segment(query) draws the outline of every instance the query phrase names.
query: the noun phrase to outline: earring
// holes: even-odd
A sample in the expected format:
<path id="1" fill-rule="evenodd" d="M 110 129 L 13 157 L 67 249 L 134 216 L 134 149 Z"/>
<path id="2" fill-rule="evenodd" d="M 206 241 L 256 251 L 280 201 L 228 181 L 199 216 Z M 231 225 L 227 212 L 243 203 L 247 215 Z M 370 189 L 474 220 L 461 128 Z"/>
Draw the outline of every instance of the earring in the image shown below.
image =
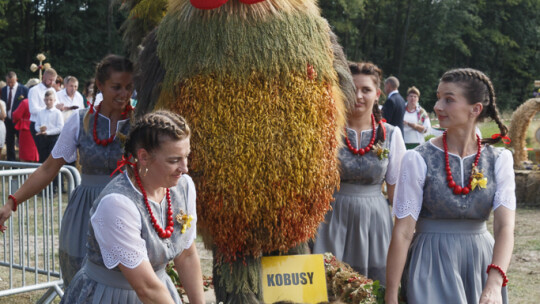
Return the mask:
<path id="1" fill-rule="evenodd" d="M 146 176 L 148 171 L 148 168 L 146 167 L 145 166 L 144 173 L 142 176 Z M 142 169 L 140 166 L 139 168 L 138 172 L 139 170 L 139 175 L 141 175 L 141 171 Z"/>

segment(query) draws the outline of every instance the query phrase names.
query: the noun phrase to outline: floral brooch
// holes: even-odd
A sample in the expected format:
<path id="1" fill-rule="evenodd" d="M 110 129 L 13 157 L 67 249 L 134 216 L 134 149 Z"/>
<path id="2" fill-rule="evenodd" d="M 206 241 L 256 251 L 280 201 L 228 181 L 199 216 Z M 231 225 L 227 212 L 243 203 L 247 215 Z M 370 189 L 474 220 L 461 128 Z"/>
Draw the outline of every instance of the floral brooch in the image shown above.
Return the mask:
<path id="1" fill-rule="evenodd" d="M 473 165 L 471 177 L 472 177 L 471 182 L 471 189 L 474 190 L 477 186 L 480 188 L 486 188 L 487 184 L 488 181 L 486 177 L 484 177 L 483 173 L 478 170 L 477 166 Z"/>
<path id="2" fill-rule="evenodd" d="M 191 227 L 191 221 L 193 220 L 193 216 L 191 215 L 187 215 L 183 210 L 179 210 L 181 211 L 176 215 L 176 219 L 179 224 L 182 225 L 181 233 L 183 234 L 185 233 L 187 229 Z"/>
<path id="3" fill-rule="evenodd" d="M 376 154 L 379 160 L 384 160 L 382 159 L 388 158 L 389 153 L 389 149 L 387 148 L 383 148 L 379 143 L 373 147 L 372 152 Z"/>

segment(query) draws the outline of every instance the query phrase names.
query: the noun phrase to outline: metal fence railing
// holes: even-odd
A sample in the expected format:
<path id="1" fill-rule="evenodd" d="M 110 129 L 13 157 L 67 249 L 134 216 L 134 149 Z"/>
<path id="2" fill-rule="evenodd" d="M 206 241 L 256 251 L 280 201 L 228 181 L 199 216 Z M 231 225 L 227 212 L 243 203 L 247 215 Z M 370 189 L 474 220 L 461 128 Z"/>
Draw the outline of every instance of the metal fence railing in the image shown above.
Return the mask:
<path id="1" fill-rule="evenodd" d="M 75 187 L 80 184 L 80 175 L 76 168 L 69 166 L 63 166 L 54 183 L 49 184 L 45 189 L 19 206 L 19 208 L 5 224 L 8 228 L 4 234 L 0 236 L 2 243 L 0 247 L 0 298 L 7 296 L 38 290 L 48 289 L 36 303 L 50 303 L 58 296 L 63 297 L 62 288 L 63 284 L 62 275 L 60 270 L 58 249 L 60 225 L 64 209 L 67 204 L 70 194 Z M 31 163 L 0 161 L 1 198 L 3 205 L 7 201 L 9 194 L 14 193 L 36 169 L 41 164 Z"/>

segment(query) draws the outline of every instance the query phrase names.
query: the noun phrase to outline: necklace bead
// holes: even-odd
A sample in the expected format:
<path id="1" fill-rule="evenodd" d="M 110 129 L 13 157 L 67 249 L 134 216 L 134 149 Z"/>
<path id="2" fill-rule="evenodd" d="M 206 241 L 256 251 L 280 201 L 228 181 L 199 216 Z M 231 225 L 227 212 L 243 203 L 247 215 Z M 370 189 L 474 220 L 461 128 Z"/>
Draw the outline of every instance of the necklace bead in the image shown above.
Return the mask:
<path id="1" fill-rule="evenodd" d="M 152 225 L 160 238 L 170 238 L 174 230 L 174 225 L 172 207 L 170 195 L 170 191 L 167 187 L 166 192 L 166 196 L 168 205 L 167 218 L 168 222 L 166 228 L 164 229 L 159 225 L 152 211 L 148 200 L 146 191 L 144 189 L 139 175 L 137 170 L 137 166 L 135 164 L 134 169 L 134 173 L 135 179 L 140 190 L 143 195 L 144 201 L 151 220 Z"/>
<path id="2" fill-rule="evenodd" d="M 112 134 L 109 138 L 105 139 L 99 139 L 97 135 L 97 124 L 99 113 L 101 108 L 101 104 L 96 107 L 96 110 L 94 114 L 93 133 L 93 138 L 95 143 L 104 147 L 113 142 L 116 134 Z M 133 109 L 129 104 L 126 108 L 125 112 L 122 112 L 122 119 L 125 119 L 129 113 Z"/>
<path id="3" fill-rule="evenodd" d="M 445 156 L 445 168 L 447 177 L 448 187 L 452 189 L 455 195 L 466 195 L 470 193 L 471 189 L 471 181 L 472 183 L 474 169 L 477 168 L 479 160 L 481 153 L 481 141 L 478 135 L 476 135 L 477 139 L 477 146 L 478 144 L 477 152 L 471 173 L 471 177 L 469 179 L 468 186 L 462 187 L 456 184 L 453 179 L 451 169 L 449 162 L 449 158 L 447 142 L 447 131 L 444 131 L 442 139 L 443 140 L 443 144 Z"/>
<path id="4" fill-rule="evenodd" d="M 350 141 L 346 135 L 345 139 L 348 149 L 354 154 L 362 156 L 371 151 L 372 148 L 375 142 L 376 136 L 376 124 L 375 119 L 373 114 L 371 114 L 372 128 L 372 135 L 369 145 L 364 148 L 357 149 L 353 147 Z M 386 131 L 384 127 L 381 122 L 381 127 L 383 128 L 384 134 L 384 139 L 386 136 Z"/>

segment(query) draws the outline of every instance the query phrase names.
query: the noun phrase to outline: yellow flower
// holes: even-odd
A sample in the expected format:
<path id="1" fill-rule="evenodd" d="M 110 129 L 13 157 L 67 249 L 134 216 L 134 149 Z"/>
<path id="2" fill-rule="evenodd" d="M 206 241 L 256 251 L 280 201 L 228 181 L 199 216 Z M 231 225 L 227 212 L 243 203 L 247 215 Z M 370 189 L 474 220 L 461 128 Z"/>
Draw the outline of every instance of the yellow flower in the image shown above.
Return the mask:
<path id="1" fill-rule="evenodd" d="M 487 178 L 479 178 L 477 179 L 476 177 L 472 179 L 471 184 L 471 188 L 473 191 L 476 187 L 477 186 L 480 188 L 486 188 L 487 184 Z M 481 173 L 480 174 L 481 176 Z"/>
<path id="2" fill-rule="evenodd" d="M 191 222 L 193 218 L 193 216 L 192 215 L 186 216 L 188 215 L 184 215 L 183 218 L 185 222 L 182 226 L 181 234 L 185 233 L 186 230 L 191 227 Z"/>
<path id="3" fill-rule="evenodd" d="M 182 225 L 181 233 L 184 234 L 187 229 L 191 227 L 191 221 L 193 220 L 193 216 L 192 215 L 188 215 L 182 210 L 180 210 L 179 214 L 176 215 L 176 219 L 180 225 Z"/>

